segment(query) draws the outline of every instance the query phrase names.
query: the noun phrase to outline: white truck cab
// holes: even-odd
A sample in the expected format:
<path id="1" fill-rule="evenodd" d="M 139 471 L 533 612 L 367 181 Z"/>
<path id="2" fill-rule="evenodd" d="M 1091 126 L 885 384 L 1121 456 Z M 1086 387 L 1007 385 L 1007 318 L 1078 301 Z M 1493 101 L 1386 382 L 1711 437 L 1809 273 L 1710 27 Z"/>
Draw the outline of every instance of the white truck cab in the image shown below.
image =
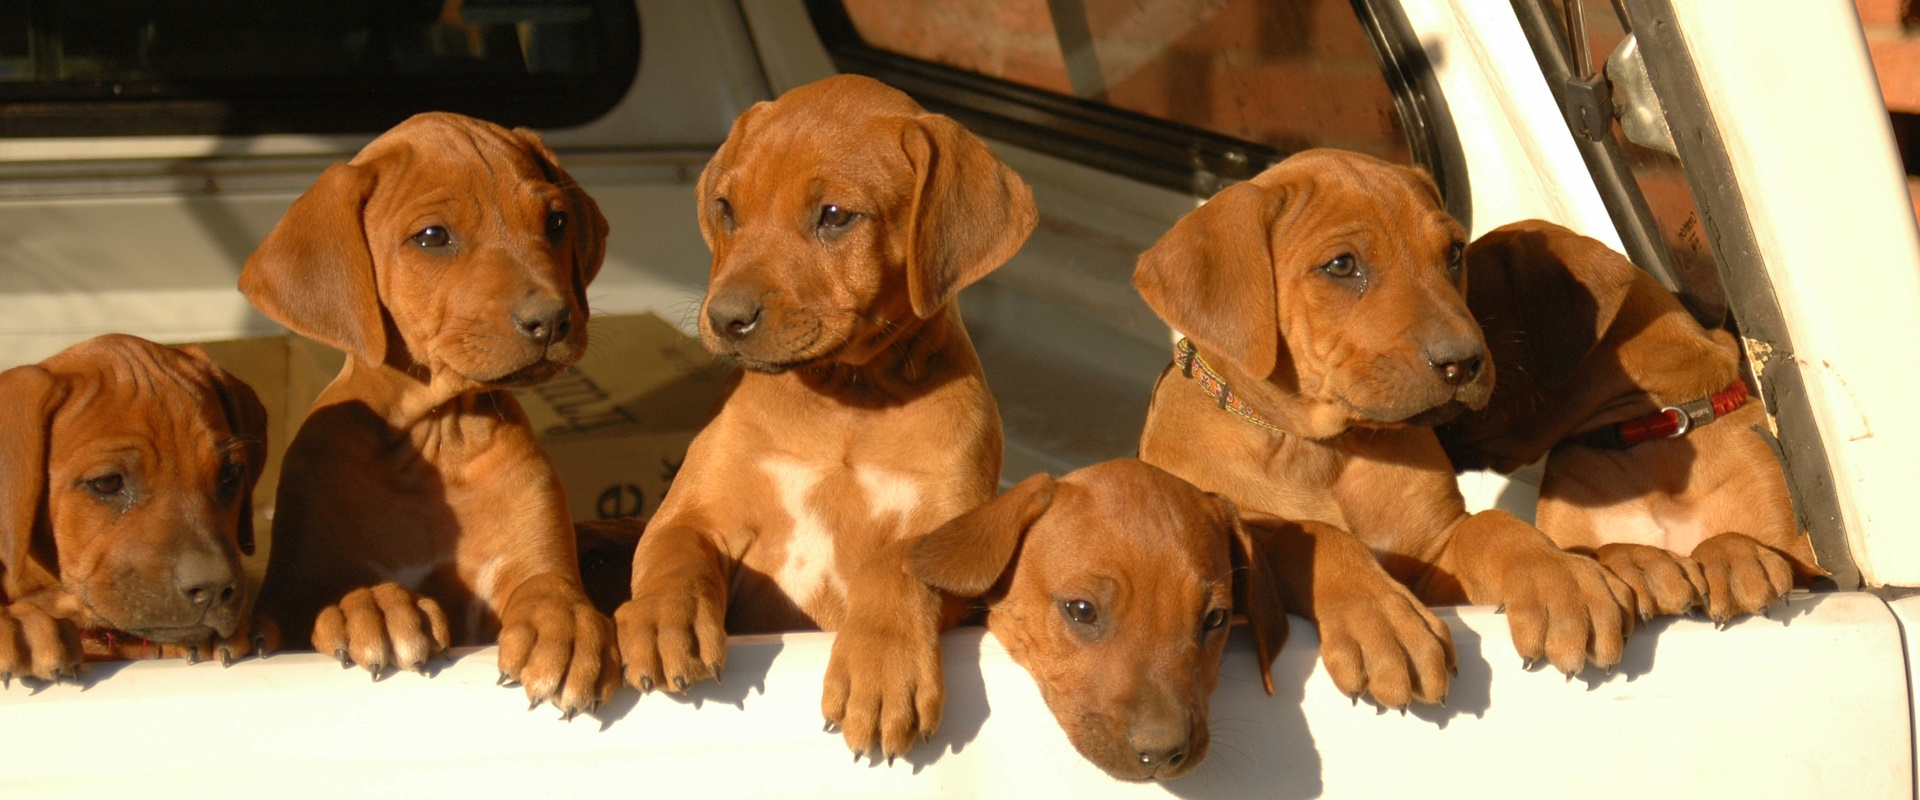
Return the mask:
<path id="1" fill-rule="evenodd" d="M 1313 627 L 1299 619 L 1263 693 L 1249 642 L 1237 631 L 1213 702 L 1211 755 L 1192 775 L 1164 784 L 1119 784 L 1075 755 L 1025 673 L 979 628 L 946 636 L 948 706 L 940 734 L 900 763 L 857 761 L 821 726 L 818 699 L 831 633 L 734 637 L 725 680 L 683 698 L 623 689 L 611 706 L 567 723 L 496 683 L 493 648 L 462 649 L 427 675 L 368 676 L 307 652 L 217 664 L 156 661 L 88 665 L 82 683 L 0 689 L 0 796 L 90 796 L 136 792 L 386 796 L 562 796 L 609 791 L 685 796 L 1564 796 L 1915 797 L 1916 725 L 1909 623 L 1919 618 L 1920 508 L 1920 427 L 1911 352 L 1920 342 L 1920 240 L 1857 17 L 1847 0 L 1059 0 L 988 3 L 843 0 L 486 0 L 152 4 L 121 0 L 0 0 L 0 368 L 36 361 L 88 336 L 116 330 L 175 344 L 281 334 L 234 290 L 243 259 L 319 172 L 414 110 L 453 110 L 540 129 L 612 224 L 607 263 L 589 293 L 596 315 L 654 313 L 688 330 L 709 262 L 693 216 L 693 180 L 746 106 L 836 71 L 873 74 L 971 127 L 1032 185 L 1043 221 L 1022 252 L 960 298 L 1007 428 L 1006 481 L 1133 454 L 1152 381 L 1172 354 L 1166 331 L 1129 285 L 1134 257 L 1212 192 L 1306 146 L 1341 146 L 1428 168 L 1473 235 L 1522 218 L 1547 218 L 1615 246 L 1680 294 L 1697 317 L 1740 334 L 1805 526 L 1831 579 L 1775 611 L 1718 628 L 1703 619 L 1662 619 L 1636 632 L 1612 674 L 1524 670 L 1493 608 L 1440 608 L 1461 655 L 1449 705 L 1394 713 L 1349 701 L 1320 669 Z M 1470 504 L 1531 514 L 1533 487 L 1525 474 L 1461 476 Z"/>

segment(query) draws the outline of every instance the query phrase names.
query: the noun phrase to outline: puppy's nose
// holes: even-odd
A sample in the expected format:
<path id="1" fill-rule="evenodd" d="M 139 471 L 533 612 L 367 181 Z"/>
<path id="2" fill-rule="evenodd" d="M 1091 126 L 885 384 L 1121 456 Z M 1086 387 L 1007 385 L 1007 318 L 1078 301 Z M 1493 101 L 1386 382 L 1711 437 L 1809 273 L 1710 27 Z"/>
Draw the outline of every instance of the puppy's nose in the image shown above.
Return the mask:
<path id="1" fill-rule="evenodd" d="M 756 330 L 762 311 L 758 296 L 745 292 L 727 292 L 710 297 L 707 303 L 707 313 L 711 328 L 714 332 L 736 341 L 746 338 Z"/>
<path id="2" fill-rule="evenodd" d="M 1428 362 L 1440 379 L 1450 386 L 1462 386 L 1474 380 L 1480 373 L 1484 359 L 1484 348 L 1479 342 L 1464 338 L 1435 343 L 1428 350 Z"/>
<path id="3" fill-rule="evenodd" d="M 234 602 L 238 596 L 236 575 L 225 559 L 212 556 L 189 556 L 181 557 L 175 566 L 174 575 L 175 585 L 182 596 L 191 607 L 203 613 L 220 609 Z"/>
<path id="4" fill-rule="evenodd" d="M 571 332 L 571 316 L 564 301 L 548 298 L 524 301 L 512 314 L 512 320 L 517 331 L 529 341 L 542 346 L 565 340 Z"/>
<path id="5" fill-rule="evenodd" d="M 1139 726 L 1129 732 L 1128 742 L 1142 768 L 1155 772 L 1178 767 L 1187 757 L 1188 736 L 1186 731 L 1177 730 L 1172 726 Z"/>

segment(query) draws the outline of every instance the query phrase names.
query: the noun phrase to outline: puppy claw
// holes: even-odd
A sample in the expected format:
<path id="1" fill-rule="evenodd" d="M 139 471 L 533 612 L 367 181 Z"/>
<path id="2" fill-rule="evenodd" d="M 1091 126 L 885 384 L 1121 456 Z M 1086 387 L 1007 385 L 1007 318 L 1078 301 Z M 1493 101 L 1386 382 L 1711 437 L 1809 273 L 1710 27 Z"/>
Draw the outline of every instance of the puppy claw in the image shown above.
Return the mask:
<path id="1" fill-rule="evenodd" d="M 1348 695 L 1352 706 L 1357 707 L 1360 694 L 1361 693 L 1356 691 Z"/>
<path id="2" fill-rule="evenodd" d="M 11 687 L 11 681 L 13 678 L 13 673 L 9 672 L 0 672 L 0 686 L 10 690 Z"/>
<path id="3" fill-rule="evenodd" d="M 530 702 L 528 710 L 530 712 L 536 709 L 541 704 L 541 700 L 538 698 L 532 698 Z"/>
<path id="4" fill-rule="evenodd" d="M 510 677 L 505 671 L 500 672 L 495 686 L 504 686 L 509 682 Z"/>
<path id="5" fill-rule="evenodd" d="M 673 680 L 675 687 L 677 693 L 684 693 L 688 687 L 688 683 L 684 676 L 675 676 Z"/>
<path id="6" fill-rule="evenodd" d="M 343 669 L 350 668 L 354 665 L 345 648 L 337 648 L 334 652 L 334 656 L 340 662 Z"/>
<path id="7" fill-rule="evenodd" d="M 1409 708 L 1408 704 L 1402 704 L 1397 709 L 1402 717 L 1405 717 L 1408 713 Z"/>
<path id="8" fill-rule="evenodd" d="M 654 681 L 649 677 L 641 677 L 640 689 L 643 694 L 650 694 L 654 688 Z"/>
<path id="9" fill-rule="evenodd" d="M 189 665 L 196 665 L 200 660 L 197 647 L 189 647 L 186 651 L 186 660 Z"/>
<path id="10" fill-rule="evenodd" d="M 570 723 L 579 711 L 576 709 L 568 709 L 562 716 L 561 721 Z"/>
<path id="11" fill-rule="evenodd" d="M 892 754 L 888 754 L 886 760 L 887 766 L 892 767 L 894 763 L 896 755 Z"/>
<path id="12" fill-rule="evenodd" d="M 839 730 L 839 725 L 834 720 L 827 719 L 823 728 L 823 732 L 828 733 L 837 733 Z"/>
<path id="13" fill-rule="evenodd" d="M 722 684 L 722 667 L 714 664 L 706 664 L 707 667 L 711 673 L 713 682 L 717 685 Z"/>
<path id="14" fill-rule="evenodd" d="M 1438 699 L 1438 705 L 1443 708 L 1448 707 L 1449 696 L 1444 694 Z"/>
<path id="15" fill-rule="evenodd" d="M 1506 604 L 1503 602 L 1496 606 L 1495 613 L 1498 614 L 1504 614 L 1506 610 Z"/>
<path id="16" fill-rule="evenodd" d="M 1530 672 L 1534 669 L 1535 660 L 1522 656 L 1522 670 Z"/>

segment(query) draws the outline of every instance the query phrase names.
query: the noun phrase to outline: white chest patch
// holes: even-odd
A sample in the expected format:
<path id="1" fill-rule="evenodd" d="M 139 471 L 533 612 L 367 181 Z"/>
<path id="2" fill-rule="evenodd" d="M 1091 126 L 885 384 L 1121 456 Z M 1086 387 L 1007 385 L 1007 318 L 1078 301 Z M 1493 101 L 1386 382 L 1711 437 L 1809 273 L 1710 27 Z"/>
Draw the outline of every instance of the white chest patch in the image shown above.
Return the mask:
<path id="1" fill-rule="evenodd" d="M 876 519 L 889 514 L 904 517 L 916 509 L 920 501 L 920 488 L 910 475 L 878 467 L 860 467 L 855 469 L 855 477 L 865 494 L 870 512 Z"/>
<path id="2" fill-rule="evenodd" d="M 395 583 L 412 591 L 418 591 L 425 578 L 453 561 L 452 555 L 448 554 L 431 561 L 398 567 L 382 564 L 374 564 L 375 572 L 382 581 Z"/>
<path id="3" fill-rule="evenodd" d="M 808 501 L 822 477 L 820 470 L 797 460 L 775 456 L 762 461 L 761 467 L 770 477 L 783 508 L 792 520 L 784 562 L 774 578 L 784 593 L 805 609 L 823 589 L 844 597 L 845 579 L 838 573 L 833 533 Z"/>
<path id="4" fill-rule="evenodd" d="M 492 607 L 492 599 L 497 589 L 496 585 L 502 558 L 497 556 L 484 563 L 476 574 L 473 588 L 474 594 L 466 610 L 464 622 L 469 636 L 481 630 L 485 616 Z"/>

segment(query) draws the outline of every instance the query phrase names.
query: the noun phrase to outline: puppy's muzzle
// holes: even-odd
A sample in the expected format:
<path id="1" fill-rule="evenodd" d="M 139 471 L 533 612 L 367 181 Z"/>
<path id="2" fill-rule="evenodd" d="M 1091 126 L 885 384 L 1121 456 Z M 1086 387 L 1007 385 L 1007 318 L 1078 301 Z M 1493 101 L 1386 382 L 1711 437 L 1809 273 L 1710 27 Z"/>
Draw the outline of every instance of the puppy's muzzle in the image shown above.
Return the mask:
<path id="1" fill-rule="evenodd" d="M 1441 381 L 1447 385 L 1458 388 L 1467 385 L 1479 377 L 1485 360 L 1485 348 L 1478 339 L 1461 338 L 1433 343 L 1428 347 L 1427 362 Z"/>
<path id="2" fill-rule="evenodd" d="M 1182 768 L 1188 759 L 1192 737 L 1190 725 L 1158 724 L 1139 724 L 1127 733 L 1128 744 L 1141 771 L 1148 777 L 1156 779 L 1171 777 L 1184 772 Z"/>
<path id="3" fill-rule="evenodd" d="M 572 313 L 567 303 L 556 298 L 541 298 L 535 297 L 523 302 L 511 312 L 512 322 L 516 331 L 528 341 L 543 350 L 568 339 L 572 331 Z"/>
<path id="4" fill-rule="evenodd" d="M 759 329 L 764 309 L 756 292 L 735 290 L 715 294 L 707 302 L 707 314 L 710 330 L 730 343 L 737 344 L 752 336 Z"/>
<path id="5" fill-rule="evenodd" d="M 114 628 L 160 643 L 180 643 L 202 639 L 211 631 L 221 636 L 229 636 L 237 625 L 240 607 L 245 603 L 240 573 L 234 560 L 218 552 L 195 549 L 176 555 L 168 571 L 143 579 L 137 574 L 125 575 L 111 582 L 119 599 L 94 595 L 84 599 Z"/>

